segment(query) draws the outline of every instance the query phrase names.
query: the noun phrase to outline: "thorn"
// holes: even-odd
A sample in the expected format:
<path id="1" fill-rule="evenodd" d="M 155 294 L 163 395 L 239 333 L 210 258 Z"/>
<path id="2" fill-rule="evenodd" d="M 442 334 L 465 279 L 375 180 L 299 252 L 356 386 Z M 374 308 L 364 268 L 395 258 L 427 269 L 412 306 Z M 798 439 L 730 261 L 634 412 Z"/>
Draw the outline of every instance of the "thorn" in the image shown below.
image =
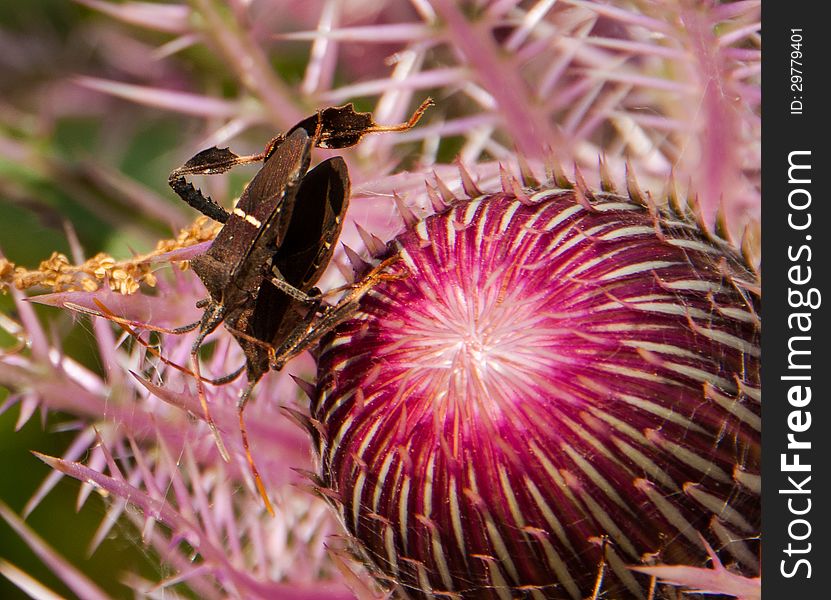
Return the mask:
<path id="1" fill-rule="evenodd" d="M 347 258 L 351 264 L 355 275 L 359 275 L 371 269 L 371 264 L 359 257 L 361 256 L 345 244 L 342 244 L 346 254 Z"/>
<path id="2" fill-rule="evenodd" d="M 341 275 L 343 277 L 347 284 L 353 283 L 355 279 L 355 273 L 340 260 L 336 260 L 332 262 L 334 262 L 336 267 Z"/>
<path id="3" fill-rule="evenodd" d="M 445 204 L 449 205 L 453 203 L 458 200 L 452 192 L 434 170 L 433 174 L 435 178 L 437 188 Z"/>
<path id="4" fill-rule="evenodd" d="M 298 468 L 291 467 L 291 470 L 295 472 L 299 475 L 307 479 L 315 486 L 322 486 L 323 482 L 320 477 L 316 472 L 309 470 Z"/>
<path id="5" fill-rule="evenodd" d="M 498 166 L 499 170 L 501 189 L 503 193 L 507 194 L 512 192 L 512 187 L 509 180 L 509 175 L 503 164 L 501 162 Z"/>
<path id="6" fill-rule="evenodd" d="M 631 163 L 627 160 L 625 169 L 626 173 L 627 193 L 633 201 L 647 209 L 655 224 L 656 232 L 660 230 L 660 213 L 657 206 L 649 192 L 642 192 L 638 183 Z"/>
<path id="7" fill-rule="evenodd" d="M 435 213 L 439 214 L 447 210 L 448 204 L 443 201 L 437 190 L 425 182 L 426 191 L 431 202 L 432 207 Z"/>
<path id="8" fill-rule="evenodd" d="M 646 207 L 650 215 L 655 222 L 660 222 L 660 212 L 652 197 L 651 193 L 647 191 L 644 196 Z"/>
<path id="9" fill-rule="evenodd" d="M 418 223 L 418 219 L 411 209 L 405 205 L 403 199 L 395 192 L 393 192 L 393 197 L 398 211 L 404 223 L 406 228 L 413 228 Z"/>
<path id="10" fill-rule="evenodd" d="M 30 450 L 30 453 L 34 455 L 37 458 L 42 461 L 54 470 L 65 472 L 69 463 L 63 459 L 57 457 L 53 457 L 39 452 L 38 451 Z"/>
<path id="11" fill-rule="evenodd" d="M 547 178 L 551 181 L 558 187 L 564 189 L 571 189 L 574 187 L 571 181 L 567 178 L 560 162 L 554 152 L 550 147 L 547 154 L 545 166 Z"/>
<path id="12" fill-rule="evenodd" d="M 310 417 L 309 421 L 311 425 L 322 439 L 326 439 L 328 435 L 328 430 L 327 426 L 317 419 L 311 418 Z"/>
<path id="13" fill-rule="evenodd" d="M 384 254 L 386 250 L 386 245 L 381 239 L 367 231 L 356 222 L 356 228 L 370 256 L 377 258 Z"/>
<path id="14" fill-rule="evenodd" d="M 524 155 L 517 149 L 515 153 L 517 159 L 520 172 L 520 176 L 523 187 L 537 189 L 541 184 L 534 174 Z"/>
<path id="15" fill-rule="evenodd" d="M 328 433 L 327 427 L 321 422 L 285 405 L 281 405 L 280 410 L 289 418 L 304 429 L 308 434 L 312 435 L 316 434 L 325 439 Z"/>
<path id="16" fill-rule="evenodd" d="M 727 570 L 723 565 L 719 557 L 714 550 L 701 533 L 698 533 L 698 537 L 705 548 L 711 560 L 713 565 L 713 569 L 719 571 L 725 571 Z"/>
<path id="17" fill-rule="evenodd" d="M 755 311 L 750 304 L 746 295 L 744 292 L 746 291 L 757 296 L 761 296 L 761 288 L 760 281 L 747 281 L 743 280 L 732 266 L 728 262 L 726 257 L 722 256 L 717 266 L 718 272 L 724 279 L 742 295 L 746 302 L 748 310 L 755 313 Z"/>
<path id="18" fill-rule="evenodd" d="M 579 187 L 573 188 L 573 193 L 575 202 L 588 211 L 595 212 L 595 209 L 583 193 Z"/>
<path id="19" fill-rule="evenodd" d="M 710 230 L 705 221 L 700 207 L 700 203 L 697 194 L 687 197 L 687 206 L 693 219 L 701 231 L 703 233 L 710 239 L 712 239 L 712 235 Z"/>
<path id="20" fill-rule="evenodd" d="M 284 405 L 280 407 L 281 412 L 308 434 L 313 435 L 315 431 L 315 429 L 309 417 L 301 412 Z"/>
<path id="21" fill-rule="evenodd" d="M 667 238 L 663 231 L 662 223 L 663 223 L 662 219 L 657 216 L 653 216 L 652 220 L 653 222 L 653 228 L 655 232 L 656 237 L 662 242 L 666 242 Z"/>
<path id="22" fill-rule="evenodd" d="M 332 501 L 323 496 L 321 492 L 322 487 L 311 483 L 298 482 L 293 484 L 296 489 L 311 496 L 319 497 L 329 504 L 330 507 L 337 509 L 338 505 Z"/>
<path id="23" fill-rule="evenodd" d="M 646 208 L 649 208 L 649 203 L 645 198 L 639 186 L 631 164 L 627 158 L 625 168 L 625 172 L 627 191 L 629 198 L 634 202 Z"/>
<path id="24" fill-rule="evenodd" d="M 684 215 L 684 208 L 681 204 L 680 198 L 678 193 L 677 184 L 674 167 L 673 167 L 670 172 L 667 184 L 667 188 L 665 193 L 669 207 L 675 214 L 675 215 L 680 217 Z"/>
<path id="25" fill-rule="evenodd" d="M 484 193 L 478 188 L 471 175 L 462 162 L 461 158 L 457 157 L 456 161 L 455 161 L 461 177 L 463 189 L 468 198 L 475 198 L 480 196 Z"/>
<path id="26" fill-rule="evenodd" d="M 316 394 L 316 390 L 315 385 L 310 382 L 308 382 L 299 377 L 290 374 L 290 376 L 307 397 L 309 400 L 313 400 Z"/>
<path id="27" fill-rule="evenodd" d="M 760 257 L 760 227 L 759 222 L 755 220 L 751 220 L 746 224 L 742 234 L 741 247 L 741 251 L 747 265 L 752 268 L 754 272 L 758 272 Z"/>
<path id="28" fill-rule="evenodd" d="M 601 190 L 605 192 L 615 193 L 617 191 L 609 169 L 608 164 L 604 156 L 602 155 L 598 157 Z"/>
<path id="29" fill-rule="evenodd" d="M 511 192 L 520 203 L 526 206 L 535 206 L 535 204 L 527 194 L 516 177 L 511 174 L 507 175 L 511 188 Z"/>
<path id="30" fill-rule="evenodd" d="M 382 525 L 390 526 L 392 525 L 392 521 L 380 514 L 375 512 L 369 512 L 366 516 L 366 518 L 377 522 Z M 435 530 L 435 524 L 433 520 L 428 517 L 418 514 L 414 516 L 421 521 L 423 519 L 424 524 L 431 527 Z"/>
<path id="31" fill-rule="evenodd" d="M 349 454 L 351 459 L 354 464 L 360 471 L 368 476 L 370 476 L 369 466 L 359 453 L 350 450 Z"/>
<path id="32" fill-rule="evenodd" d="M 574 176 L 575 188 L 589 201 L 594 199 L 593 193 L 587 184 L 581 170 L 580 169 L 576 162 L 574 164 Z"/>
<path id="33" fill-rule="evenodd" d="M 332 502 L 336 505 L 341 505 L 343 504 L 341 496 L 339 493 L 329 488 L 320 486 L 322 487 L 316 487 L 315 492 L 318 494 L 325 500 Z"/>
<path id="34" fill-rule="evenodd" d="M 715 222 L 715 235 L 732 245 L 733 242 L 732 237 L 727 225 L 727 221 L 723 195 L 720 199 Z"/>

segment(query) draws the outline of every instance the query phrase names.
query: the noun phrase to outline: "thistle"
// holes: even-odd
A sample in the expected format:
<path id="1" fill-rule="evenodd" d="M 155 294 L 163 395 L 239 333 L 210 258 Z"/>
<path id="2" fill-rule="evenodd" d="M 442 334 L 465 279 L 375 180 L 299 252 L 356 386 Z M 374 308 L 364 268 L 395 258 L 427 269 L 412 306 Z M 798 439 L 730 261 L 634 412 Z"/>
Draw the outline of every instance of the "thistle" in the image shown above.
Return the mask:
<path id="1" fill-rule="evenodd" d="M 760 443 L 758 292 L 753 274 L 725 243 L 706 237 L 686 215 L 642 205 L 615 194 L 549 187 L 527 194 L 514 180 L 502 193 L 458 201 L 396 238 L 390 278 L 367 295 L 359 314 L 338 328 L 321 348 L 309 427 L 318 451 L 321 489 L 333 502 L 364 557 L 401 597 L 498 598 L 587 598 L 596 589 L 613 598 L 647 598 L 651 581 L 628 570 L 628 565 L 705 564 L 708 539 L 740 573 L 758 575 Z"/>
<path id="2" fill-rule="evenodd" d="M 4 233 L 0 280 L 10 291 L 0 326 L 15 338 L 0 356 L 0 380 L 11 392 L 3 407 L 19 406 L 21 425 L 38 409 L 63 412 L 75 437 L 61 457 L 39 456 L 56 470 L 18 513 L 30 514 L 64 473 L 82 481 L 79 505 L 96 489 L 106 497 L 109 514 L 89 543 L 94 550 L 118 522 L 132 524 L 160 565 L 157 581 L 120 572 L 117 593 L 183 593 L 205 598 L 624 598 L 677 599 L 693 590 L 749 600 L 758 597 L 759 517 L 758 245 L 759 183 L 759 7 L 757 2 L 500 2 L 463 5 L 448 1 L 284 5 L 210 0 L 165 4 L 78 0 L 84 34 L 57 40 L 51 32 L 23 32 L 0 62 L 6 71 L 0 149 L 4 194 L 56 222 L 80 208 L 79 229 L 27 260 Z M 99 371 L 85 366 L 62 343 L 71 320 L 66 310 L 45 326 L 21 291 L 51 292 L 41 302 L 92 309 L 170 329 L 196 320 L 205 291 L 183 263 L 207 249 L 216 230 L 196 222 L 186 206 L 158 194 L 169 171 L 195 152 L 214 145 L 255 148 L 321 107 L 356 101 L 381 123 L 398 123 L 427 95 L 438 103 L 419 127 L 398 136 L 379 136 L 344 154 L 354 191 L 332 267 L 318 283 L 328 304 L 374 275 L 359 306 L 316 349 L 263 378 L 246 412 L 251 447 L 276 516 L 267 516 L 245 460 L 235 408 L 241 384 L 206 387 L 210 409 L 232 461 L 222 462 L 203 420 L 193 376 L 170 365 L 187 363 L 192 338 L 115 329 L 96 319 L 90 337 Z M 97 573 L 84 576 L 2 504 L 0 514 L 79 597 L 105 597 Z M 245 359 L 231 335 L 216 333 L 199 359 L 206 378 L 237 370 Z M 90 115 L 103 129 L 82 158 L 70 153 L 76 141 L 51 144 L 44 137 Z M 145 188 L 124 174 L 116 148 L 139 156 Z M 42 584 L 3 560 L 0 572 L 29 591 Z M 208 190 L 230 210 L 233 194 L 220 185 Z M 183 233 L 148 252 L 169 226 Z M 118 231 L 101 255 L 100 231 Z M 571 182 L 557 165 L 576 165 Z M 151 151 L 140 131 L 155 131 Z"/>

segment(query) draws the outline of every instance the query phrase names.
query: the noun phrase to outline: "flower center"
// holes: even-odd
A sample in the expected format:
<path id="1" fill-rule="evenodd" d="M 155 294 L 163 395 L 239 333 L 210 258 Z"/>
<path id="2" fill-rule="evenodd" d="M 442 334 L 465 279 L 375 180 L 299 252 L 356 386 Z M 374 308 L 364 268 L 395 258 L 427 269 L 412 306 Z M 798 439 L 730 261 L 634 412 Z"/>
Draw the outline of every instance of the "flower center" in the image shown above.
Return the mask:
<path id="1" fill-rule="evenodd" d="M 507 234 L 477 227 L 477 237 L 486 236 L 503 250 L 471 258 L 472 247 L 480 248 L 483 241 L 455 230 L 442 232 L 456 242 L 453 246 L 416 253 L 402 247 L 400 251 L 410 274 L 379 292 L 375 298 L 386 307 L 374 326 L 379 332 L 378 355 L 385 357 L 385 371 L 397 370 L 399 379 L 409 382 L 408 397 L 421 396 L 425 408 L 445 415 L 460 414 L 467 425 L 484 411 L 497 421 L 515 412 L 515 405 L 550 388 L 552 375 L 566 363 L 567 344 L 563 336 L 569 332 L 559 324 L 560 316 L 552 310 L 552 293 L 558 286 L 547 277 L 529 275 L 529 268 L 517 268 L 517 253 L 523 254 L 523 246 L 513 251 L 498 242 Z M 540 233 L 526 235 L 528 243 L 538 243 Z M 485 215 L 479 215 L 479 222 L 489 222 Z M 432 242 L 435 247 L 446 239 Z"/>

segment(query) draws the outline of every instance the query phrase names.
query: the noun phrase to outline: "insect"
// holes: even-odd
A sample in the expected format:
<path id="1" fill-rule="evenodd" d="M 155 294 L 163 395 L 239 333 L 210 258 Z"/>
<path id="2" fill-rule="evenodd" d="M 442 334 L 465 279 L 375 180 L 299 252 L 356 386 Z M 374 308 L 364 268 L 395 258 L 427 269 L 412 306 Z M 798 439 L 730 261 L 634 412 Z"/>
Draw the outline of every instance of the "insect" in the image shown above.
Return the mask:
<path id="1" fill-rule="evenodd" d="M 350 195 L 350 179 L 342 157 L 329 158 L 308 172 L 312 147 L 336 149 L 353 146 L 369 133 L 410 130 L 433 101 L 427 98 L 406 123 L 390 126 L 376 125 L 370 113 L 357 113 L 351 104 L 323 109 L 271 140 L 261 154 L 241 157 L 226 149 L 210 148 L 197 154 L 169 175 L 169 185 L 182 199 L 208 217 L 225 224 L 207 251 L 190 262 L 210 295 L 197 305 L 205 310 L 199 322 L 173 330 L 177 333 L 198 330 L 190 352 L 190 367 L 196 379 L 197 393 L 207 422 L 225 461 L 229 457 L 207 406 L 198 355 L 206 336 L 223 323 L 240 345 L 246 358 L 245 366 L 215 382 L 225 383 L 245 371 L 249 382 L 239 397 L 237 408 L 245 453 L 260 493 L 271 508 L 249 449 L 242 413 L 255 385 L 270 368 L 281 369 L 287 360 L 305 350 L 355 307 L 360 294 L 372 286 L 364 280 L 347 292 L 338 305 L 321 310 L 322 296 L 315 286 L 328 265 L 341 230 Z M 262 161 L 263 166 L 243 192 L 237 205 L 229 212 L 187 181 L 189 175 L 222 173 L 237 165 Z"/>
<path id="2" fill-rule="evenodd" d="M 209 294 L 196 305 L 204 310 L 201 320 L 172 330 L 118 317 L 96 300 L 99 311 L 65 301 L 65 307 L 118 323 L 131 335 L 141 341 L 133 327 L 170 334 L 181 334 L 198 330 L 190 350 L 190 370 L 155 353 L 164 363 L 195 377 L 199 402 L 223 460 L 231 460 L 209 411 L 203 383 L 220 385 L 231 382 L 245 370 L 248 381 L 236 404 L 244 451 L 256 485 L 270 513 L 274 513 L 252 457 L 243 418 L 244 408 L 257 382 L 271 369 L 280 370 L 288 360 L 308 349 L 357 309 L 359 300 L 381 278 L 389 261 L 383 262 L 349 288 L 335 306 L 323 306 L 321 292 L 314 286 L 330 262 L 349 202 L 350 182 L 346 165 L 340 157 L 329 158 L 308 172 L 312 147 L 337 149 L 355 146 L 366 134 L 409 130 L 416 125 L 433 100 L 427 98 L 406 122 L 391 126 L 377 125 L 369 113 L 356 112 L 351 104 L 323 109 L 271 140 L 260 155 L 238 156 L 228 149 L 210 148 L 198 153 L 170 174 L 168 184 L 184 201 L 223 226 L 207 251 L 190 262 Z M 263 166 L 247 186 L 231 212 L 203 194 L 186 179 L 189 175 L 222 173 L 238 165 L 263 161 Z M 198 353 L 206 337 L 223 323 L 241 346 L 247 362 L 232 373 L 214 380 L 201 377 Z"/>

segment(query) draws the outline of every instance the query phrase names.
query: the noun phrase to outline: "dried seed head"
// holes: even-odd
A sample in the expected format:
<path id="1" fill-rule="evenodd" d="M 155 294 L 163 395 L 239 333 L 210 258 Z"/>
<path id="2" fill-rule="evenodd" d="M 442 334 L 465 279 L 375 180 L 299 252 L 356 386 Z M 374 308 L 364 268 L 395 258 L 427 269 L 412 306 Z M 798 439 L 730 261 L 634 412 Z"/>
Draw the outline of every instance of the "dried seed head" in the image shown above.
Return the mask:
<path id="1" fill-rule="evenodd" d="M 510 192 L 461 203 L 410 228 L 397 239 L 399 261 L 391 268 L 397 276 L 380 283 L 363 301 L 361 311 L 326 340 L 320 353 L 318 393 L 311 405 L 322 480 L 369 564 L 405 598 L 589 598 L 602 569 L 604 598 L 646 598 L 650 579 L 626 567 L 659 563 L 703 566 L 708 556 L 701 536 L 719 551 L 723 563 L 751 576 L 758 572 L 760 421 L 758 296 L 741 283 L 754 278 L 731 248 L 702 234 L 696 225 L 609 193 L 595 193 L 586 208 L 570 190 L 542 190 L 520 202 Z"/>
<path id="2" fill-rule="evenodd" d="M 78 265 L 73 265 L 65 255 L 54 251 L 49 259 L 42 261 L 36 270 L 28 270 L 0 257 L 0 293 L 5 293 L 6 287 L 13 286 L 21 291 L 36 287 L 48 288 L 55 292 L 84 290 L 92 293 L 106 283 L 110 289 L 124 295 L 134 294 L 139 290 L 141 282 L 153 288 L 158 281 L 152 271 L 153 260 L 169 252 L 185 248 L 214 238 L 221 224 L 215 223 L 204 217 L 200 217 L 189 227 L 180 231 L 176 239 L 159 241 L 154 251 L 125 260 L 119 261 L 104 253 L 100 253 Z M 183 267 L 188 263 L 179 263 Z"/>

